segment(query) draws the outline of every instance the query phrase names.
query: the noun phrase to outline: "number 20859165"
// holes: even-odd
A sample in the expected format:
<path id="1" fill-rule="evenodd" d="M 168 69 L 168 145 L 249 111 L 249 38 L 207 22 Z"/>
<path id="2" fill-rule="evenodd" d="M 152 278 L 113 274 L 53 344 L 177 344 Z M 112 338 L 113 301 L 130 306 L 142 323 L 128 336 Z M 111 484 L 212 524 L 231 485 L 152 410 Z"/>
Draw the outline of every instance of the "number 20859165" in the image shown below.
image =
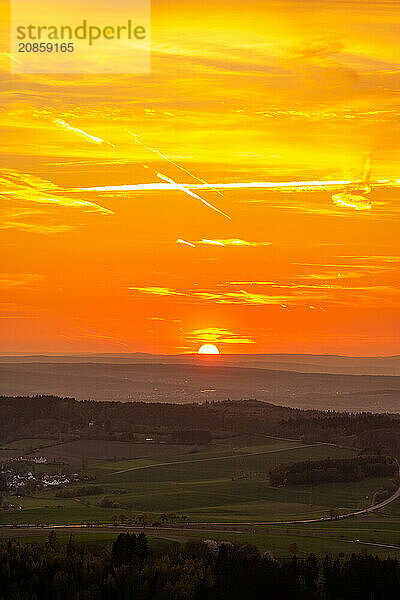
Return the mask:
<path id="1" fill-rule="evenodd" d="M 43 43 L 45 42 L 39 43 L 22 42 L 18 44 L 18 53 L 31 52 L 37 53 L 54 52 L 60 52 L 64 53 L 69 52 L 74 52 L 75 48 L 73 43 L 50 43 L 52 42 Z"/>

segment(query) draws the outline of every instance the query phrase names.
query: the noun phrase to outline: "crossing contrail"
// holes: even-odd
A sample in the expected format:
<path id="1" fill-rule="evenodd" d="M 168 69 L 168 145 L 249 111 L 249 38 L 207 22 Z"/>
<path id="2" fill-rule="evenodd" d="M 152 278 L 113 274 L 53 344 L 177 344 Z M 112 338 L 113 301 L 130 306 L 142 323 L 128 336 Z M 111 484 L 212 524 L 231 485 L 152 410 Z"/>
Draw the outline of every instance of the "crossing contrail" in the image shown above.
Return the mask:
<path id="1" fill-rule="evenodd" d="M 159 156 L 166 161 L 172 165 L 176 167 L 190 176 L 200 182 L 207 185 L 207 182 L 203 179 L 197 176 L 184 167 L 175 162 L 167 156 L 163 154 L 158 150 L 150 147 L 138 139 L 137 135 L 134 134 L 134 138 L 137 143 L 149 151 Z M 223 195 L 219 190 L 212 188 L 215 192 L 222 196 Z"/>
<path id="2" fill-rule="evenodd" d="M 231 217 L 202 198 L 193 192 L 188 189 L 185 185 L 177 183 L 168 177 L 160 173 L 156 173 L 158 177 L 174 187 L 174 189 L 180 190 L 189 195 L 201 201 L 205 205 L 215 211 L 219 213 L 228 219 L 231 219 Z"/>

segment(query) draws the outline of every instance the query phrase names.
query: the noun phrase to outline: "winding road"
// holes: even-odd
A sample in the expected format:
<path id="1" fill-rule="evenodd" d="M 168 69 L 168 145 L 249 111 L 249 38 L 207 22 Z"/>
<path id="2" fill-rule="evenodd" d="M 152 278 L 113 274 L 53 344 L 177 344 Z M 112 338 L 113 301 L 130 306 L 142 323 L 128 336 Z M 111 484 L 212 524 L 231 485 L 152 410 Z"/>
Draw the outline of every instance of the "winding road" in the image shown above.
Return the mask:
<path id="1" fill-rule="evenodd" d="M 400 497 L 400 464 L 398 460 L 394 459 L 398 467 L 399 488 L 388 498 L 378 503 L 367 508 L 338 516 L 333 519 L 329 516 L 310 519 L 278 521 L 262 521 L 242 523 L 244 525 L 279 525 L 302 524 L 324 522 L 334 520 L 339 520 L 368 514 L 385 507 Z M 143 470 L 158 467 L 201 462 L 230 459 L 238 456 L 242 457 L 274 453 L 301 448 L 313 447 L 323 445 L 335 445 L 320 442 L 313 444 L 294 446 L 290 448 L 275 449 L 271 450 L 227 456 L 210 457 L 201 459 L 187 460 L 160 463 L 156 463 L 149 465 L 139 466 L 113 472 L 109 476 L 139 470 Z M 207 525 L 234 525 L 237 523 L 229 522 L 217 523 L 207 522 Z"/>
<path id="2" fill-rule="evenodd" d="M 366 515 L 386 507 L 400 497 L 400 483 L 398 489 L 386 499 L 365 509 L 350 512 L 333 518 L 329 517 L 323 517 L 308 519 L 278 521 L 234 522 L 216 522 L 188 523 L 179 527 L 150 528 L 152 537 L 159 537 L 176 541 L 186 541 L 189 532 L 204 532 L 211 533 L 219 531 L 234 533 L 241 533 L 237 529 L 233 531 L 226 530 L 226 526 L 235 527 L 250 527 L 266 525 L 289 525 L 318 523 L 341 520 Z M 66 525 L 49 525 L 43 526 L 35 524 L 23 524 L 19 525 L 5 524 L 0 526 L 0 537 L 9 537 L 15 535 L 15 531 L 19 530 L 23 535 L 43 535 L 42 532 L 56 529 L 66 533 L 93 530 L 99 533 L 112 531 L 116 533 L 127 530 L 134 531 L 143 531 L 143 527 L 129 526 L 117 526 L 109 524 L 93 525 L 74 524 Z M 212 457 L 207 458 L 163 463 L 156 463 L 151 465 L 141 466 L 113 472 L 111 475 L 137 470 L 149 469 L 157 467 L 187 463 L 201 462 L 231 458 L 236 458 L 232 456 Z M 285 451 L 292 449 L 317 446 L 324 443 L 304 445 L 268 451 L 243 454 L 239 456 L 248 456 Z M 392 549 L 400 549 L 400 547 L 356 540 L 350 543 L 358 543 Z M 398 467 L 399 483 L 400 481 L 400 464 L 398 460 L 394 459 Z M 179 539 L 176 537 L 179 531 Z"/>

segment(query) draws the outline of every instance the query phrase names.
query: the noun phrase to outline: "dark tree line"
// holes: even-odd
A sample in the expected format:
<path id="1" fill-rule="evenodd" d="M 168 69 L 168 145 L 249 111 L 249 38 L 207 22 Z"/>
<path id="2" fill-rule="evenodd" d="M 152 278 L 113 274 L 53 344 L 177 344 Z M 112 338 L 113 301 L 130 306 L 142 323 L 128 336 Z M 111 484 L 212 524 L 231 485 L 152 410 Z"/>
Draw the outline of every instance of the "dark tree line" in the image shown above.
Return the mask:
<path id="1" fill-rule="evenodd" d="M 321 562 L 312 554 L 301 560 L 296 557 L 279 562 L 261 553 L 251 545 L 239 546 L 229 543 L 222 543 L 213 551 L 201 542 L 188 543 L 183 547 L 160 551 L 149 551 L 146 536 L 126 533 L 119 536 L 110 549 L 97 546 L 87 547 L 75 543 L 72 537 L 67 545 L 60 546 L 54 534 L 50 535 L 45 545 L 19 543 L 11 540 L 0 542 L 0 600 L 306 600 L 392 600 L 398 597 L 400 586 L 400 566 L 396 559 L 382 559 L 373 556 L 355 555 L 346 560 L 327 557 Z"/>
<path id="2" fill-rule="evenodd" d="M 170 441 L 193 444 L 206 444 L 213 436 L 254 433 L 300 439 L 306 442 L 323 441 L 349 446 L 372 453 L 400 455 L 400 415 L 363 413 L 339 413 L 332 411 L 299 410 L 251 400 L 218 402 L 199 404 L 173 404 L 134 402 L 109 402 L 77 401 L 73 399 L 50 396 L 16 397 L 4 397 L 0 398 L 0 444 L 18 439 L 45 435 L 57 439 L 60 434 L 84 438 L 135 441 L 137 432 L 150 431 L 164 435 Z"/>
<path id="3" fill-rule="evenodd" d="M 398 470 L 397 463 L 389 457 L 368 455 L 351 458 L 335 459 L 312 460 L 282 464 L 278 465 L 270 470 L 269 474 L 272 485 L 281 486 L 296 484 L 309 484 L 331 482 L 354 481 L 366 478 L 373 478 L 394 476 Z"/>
<path id="4" fill-rule="evenodd" d="M 87 486 L 82 486 L 71 488 L 63 488 L 58 491 L 55 495 L 55 497 L 60 498 L 74 498 L 83 496 L 87 496 L 101 494 L 105 492 L 103 486 L 95 485 L 89 485 Z"/>

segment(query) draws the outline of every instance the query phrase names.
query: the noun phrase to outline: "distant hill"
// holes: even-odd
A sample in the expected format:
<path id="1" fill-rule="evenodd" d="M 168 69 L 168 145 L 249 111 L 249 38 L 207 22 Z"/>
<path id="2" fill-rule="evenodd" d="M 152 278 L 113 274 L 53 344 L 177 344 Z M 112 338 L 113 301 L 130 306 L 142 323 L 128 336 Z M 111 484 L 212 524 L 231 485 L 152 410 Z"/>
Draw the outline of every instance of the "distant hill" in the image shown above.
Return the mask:
<path id="1" fill-rule="evenodd" d="M 206 356 L 200 357 L 196 354 L 174 355 L 163 355 L 140 353 L 106 353 L 108 354 L 44 355 L 22 355 L 18 354 L 8 355 L 0 355 L 0 364 L 5 363 L 35 362 L 48 363 L 97 363 L 120 364 L 200 364 L 209 364 L 221 366 L 236 366 L 310 373 L 324 373 L 364 375 L 385 375 L 400 376 L 400 355 L 391 356 L 359 357 L 332 355 L 295 354 L 224 354 L 212 359 Z"/>
<path id="2" fill-rule="evenodd" d="M 140 364 L 121 364 L 88 362 L 84 363 L 36 362 L 4 362 L 0 362 L 0 394 L 13 395 L 51 394 L 65 396 L 72 396 L 78 399 L 160 402 L 177 403 L 181 404 L 195 402 L 247 399 L 254 398 L 265 402 L 299 408 L 384 412 L 400 412 L 400 377 L 390 376 L 306 373 L 237 366 L 218 366 L 207 363 L 189 364 L 153 364 L 144 362 Z"/>

